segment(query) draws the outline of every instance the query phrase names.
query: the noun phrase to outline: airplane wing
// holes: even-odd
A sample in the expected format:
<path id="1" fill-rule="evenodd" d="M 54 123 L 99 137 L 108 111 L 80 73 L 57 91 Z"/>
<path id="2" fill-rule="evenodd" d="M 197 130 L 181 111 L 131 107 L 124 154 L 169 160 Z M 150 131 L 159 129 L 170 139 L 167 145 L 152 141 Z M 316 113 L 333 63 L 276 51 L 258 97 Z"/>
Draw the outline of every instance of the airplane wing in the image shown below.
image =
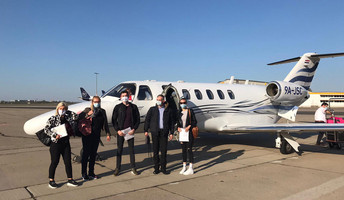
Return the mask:
<path id="1" fill-rule="evenodd" d="M 253 125 L 243 126 L 227 125 L 222 128 L 221 132 L 235 133 L 248 132 L 271 132 L 269 133 L 275 132 L 273 133 L 280 132 L 310 132 L 315 131 L 313 132 L 326 131 L 344 131 L 344 124 L 338 124 L 316 123 L 294 123 L 284 124 L 279 124 L 257 125 L 251 126 Z"/>

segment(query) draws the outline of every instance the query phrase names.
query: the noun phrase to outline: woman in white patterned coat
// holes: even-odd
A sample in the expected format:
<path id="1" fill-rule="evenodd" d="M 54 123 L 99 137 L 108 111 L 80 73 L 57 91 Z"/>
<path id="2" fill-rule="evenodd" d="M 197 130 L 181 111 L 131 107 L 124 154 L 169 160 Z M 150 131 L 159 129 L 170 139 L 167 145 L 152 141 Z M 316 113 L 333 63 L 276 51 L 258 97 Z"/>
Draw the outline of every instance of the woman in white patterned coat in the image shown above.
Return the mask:
<path id="1" fill-rule="evenodd" d="M 60 102 L 57 106 L 55 115 L 49 118 L 46 125 L 44 129 L 44 133 L 50 136 L 52 141 L 50 147 L 51 163 L 49 169 L 49 187 L 54 189 L 59 186 L 54 181 L 56 168 L 59 162 L 60 155 L 62 155 L 68 180 L 67 185 L 72 187 L 79 186 L 77 182 L 73 180 L 72 172 L 71 155 L 71 149 L 69 140 L 69 136 L 74 134 L 71 125 L 77 120 L 78 116 L 77 114 L 73 112 L 68 110 L 68 105 L 64 102 Z M 59 133 L 53 129 L 59 127 L 60 125 L 65 126 L 66 131 L 67 135 L 62 133 L 63 131 Z"/>

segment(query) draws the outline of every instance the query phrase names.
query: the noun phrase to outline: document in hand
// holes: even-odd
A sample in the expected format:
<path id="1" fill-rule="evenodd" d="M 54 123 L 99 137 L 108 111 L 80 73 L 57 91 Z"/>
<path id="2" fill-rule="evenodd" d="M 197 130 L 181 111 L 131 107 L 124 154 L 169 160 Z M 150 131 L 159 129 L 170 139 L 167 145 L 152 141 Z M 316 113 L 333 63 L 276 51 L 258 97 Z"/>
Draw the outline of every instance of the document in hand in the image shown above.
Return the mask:
<path id="1" fill-rule="evenodd" d="M 129 140 L 133 138 L 134 138 L 134 134 L 132 135 L 129 134 L 129 133 L 131 130 L 131 128 L 129 127 L 123 130 L 121 130 L 124 134 L 124 138 L 125 140 Z"/>
<path id="2" fill-rule="evenodd" d="M 65 124 L 62 124 L 56 127 L 52 128 L 52 132 L 57 133 L 59 136 L 60 134 L 61 139 L 63 137 L 69 136 L 68 135 Z"/>
<path id="3" fill-rule="evenodd" d="M 182 128 L 180 133 L 179 134 L 179 141 L 182 142 L 189 142 L 189 131 L 186 132 L 185 129 Z"/>

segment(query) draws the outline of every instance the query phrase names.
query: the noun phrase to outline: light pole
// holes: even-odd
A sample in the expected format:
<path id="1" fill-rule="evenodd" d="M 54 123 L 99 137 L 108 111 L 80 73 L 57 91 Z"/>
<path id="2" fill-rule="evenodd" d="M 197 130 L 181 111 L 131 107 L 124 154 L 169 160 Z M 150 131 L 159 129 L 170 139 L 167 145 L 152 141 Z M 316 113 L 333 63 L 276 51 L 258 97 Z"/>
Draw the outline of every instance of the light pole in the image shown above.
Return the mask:
<path id="1" fill-rule="evenodd" d="M 98 96 L 97 91 L 97 77 L 99 73 L 95 72 L 94 74 L 96 75 L 96 96 Z"/>

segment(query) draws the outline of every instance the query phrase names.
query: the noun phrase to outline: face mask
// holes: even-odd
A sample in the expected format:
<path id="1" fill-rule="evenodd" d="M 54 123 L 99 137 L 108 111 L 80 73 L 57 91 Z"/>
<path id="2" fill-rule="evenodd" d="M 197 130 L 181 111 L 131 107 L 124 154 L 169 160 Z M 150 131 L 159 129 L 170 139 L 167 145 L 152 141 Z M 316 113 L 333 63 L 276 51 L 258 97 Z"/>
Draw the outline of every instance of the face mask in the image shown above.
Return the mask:
<path id="1" fill-rule="evenodd" d="M 161 106 L 163 104 L 162 101 L 158 101 L 155 103 L 159 106 Z"/>
<path id="2" fill-rule="evenodd" d="M 125 96 L 120 99 L 124 102 L 128 102 L 128 98 L 129 97 Z"/>
<path id="3" fill-rule="evenodd" d="M 95 103 L 92 105 L 96 108 L 99 108 L 100 107 L 100 103 Z"/>
<path id="4" fill-rule="evenodd" d="M 58 114 L 61 115 L 65 114 L 66 111 L 64 110 L 58 110 Z"/>
<path id="5" fill-rule="evenodd" d="M 187 107 L 187 105 L 185 104 L 180 104 L 180 106 L 182 109 L 186 109 Z"/>

